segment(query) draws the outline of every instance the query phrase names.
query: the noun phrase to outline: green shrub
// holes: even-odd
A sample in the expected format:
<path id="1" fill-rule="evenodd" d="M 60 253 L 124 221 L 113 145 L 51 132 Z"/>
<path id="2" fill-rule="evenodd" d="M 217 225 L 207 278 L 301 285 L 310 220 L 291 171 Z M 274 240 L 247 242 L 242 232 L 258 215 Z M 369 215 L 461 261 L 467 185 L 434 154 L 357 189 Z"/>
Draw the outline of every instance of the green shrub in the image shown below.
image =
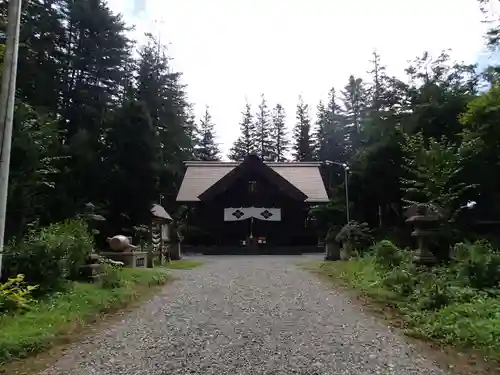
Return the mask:
<path id="1" fill-rule="evenodd" d="M 453 290 L 445 280 L 437 278 L 430 278 L 418 286 L 420 287 L 415 290 L 414 298 L 416 306 L 418 310 L 438 310 L 452 303 L 454 299 Z"/>
<path id="2" fill-rule="evenodd" d="M 373 245 L 373 237 L 370 229 L 367 223 L 359 223 L 355 221 L 351 221 L 343 227 L 338 233 L 335 238 L 336 242 L 342 243 L 343 249 L 349 253 L 356 253 L 363 256 L 364 251 L 372 245 Z"/>
<path id="3" fill-rule="evenodd" d="M 11 275 L 24 274 L 29 283 L 39 285 L 42 292 L 47 292 L 61 286 L 65 279 L 76 279 L 79 275 L 79 267 L 83 265 L 93 249 L 93 241 L 87 230 L 86 224 L 81 220 L 70 220 L 54 224 L 36 231 L 32 231 L 18 243 L 10 245 L 6 248 L 5 265 L 5 275 Z"/>
<path id="4" fill-rule="evenodd" d="M 462 348 L 479 348 L 486 354 L 498 358 L 500 351 L 500 319 L 500 299 L 496 298 L 488 298 L 477 294 L 470 302 L 459 304 L 458 303 L 452 304 L 429 314 L 423 315 L 419 321 L 417 326 L 412 329 L 413 333 L 425 336 L 447 344 L 452 344 Z"/>
<path id="5" fill-rule="evenodd" d="M 103 288 L 111 289 L 116 288 L 122 287 L 124 284 L 124 280 L 122 274 L 122 270 L 123 264 L 111 260 L 106 258 L 100 258 L 100 262 L 102 266 L 101 275 L 101 284 Z"/>
<path id="6" fill-rule="evenodd" d="M 403 267 L 396 267 L 386 273 L 385 274 L 382 280 L 385 287 L 403 297 L 407 297 L 411 295 L 414 291 L 417 282 L 413 274 L 410 269 Z"/>
<path id="7" fill-rule="evenodd" d="M 484 289 L 497 287 L 500 283 L 500 252 L 496 249 L 494 249 L 492 245 L 486 241 L 477 241 L 472 244 L 459 243 L 455 245 L 452 254 L 455 262 L 454 267 L 456 270 L 459 278 L 465 279 L 467 284 L 474 288 L 480 289 Z"/>
<path id="8" fill-rule="evenodd" d="M 374 251 L 376 263 L 383 268 L 390 269 L 398 266 L 403 262 L 405 258 L 401 249 L 400 249 L 389 240 L 383 240 L 374 245 Z"/>
<path id="9" fill-rule="evenodd" d="M 26 285 L 24 282 L 24 275 L 20 274 L 15 277 L 10 278 L 4 283 L 0 283 L 0 314 L 11 313 L 28 308 L 33 300 L 31 294 L 38 286 Z"/>

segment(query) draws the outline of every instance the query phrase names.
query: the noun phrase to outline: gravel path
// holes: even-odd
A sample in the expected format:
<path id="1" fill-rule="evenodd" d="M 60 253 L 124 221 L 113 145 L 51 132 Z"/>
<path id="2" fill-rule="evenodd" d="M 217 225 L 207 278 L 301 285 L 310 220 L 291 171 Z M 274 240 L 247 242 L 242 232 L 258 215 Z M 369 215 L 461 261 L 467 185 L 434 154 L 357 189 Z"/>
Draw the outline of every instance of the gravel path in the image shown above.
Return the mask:
<path id="1" fill-rule="evenodd" d="M 258 257 L 208 257 L 202 267 L 187 271 L 177 271 L 181 279 L 166 287 L 163 293 L 132 313 L 124 316 L 123 321 L 88 341 L 76 345 L 53 367 L 45 371 L 42 375 L 122 375 L 230 374 L 261 375 L 267 374 L 284 375 L 294 374 L 309 375 L 343 374 L 362 375 L 373 374 L 424 375 L 445 374 L 429 362 L 412 352 L 407 344 L 374 318 L 360 312 L 343 297 L 314 276 L 296 266 L 305 257 L 264 256 Z"/>

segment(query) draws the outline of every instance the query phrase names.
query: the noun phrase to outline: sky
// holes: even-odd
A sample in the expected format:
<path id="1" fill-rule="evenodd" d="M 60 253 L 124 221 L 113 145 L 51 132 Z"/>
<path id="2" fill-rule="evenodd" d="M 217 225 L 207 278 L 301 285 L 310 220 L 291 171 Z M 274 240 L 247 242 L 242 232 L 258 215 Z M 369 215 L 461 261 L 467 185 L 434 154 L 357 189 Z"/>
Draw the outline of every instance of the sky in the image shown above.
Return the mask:
<path id="1" fill-rule="evenodd" d="M 490 59 L 490 53 L 485 50 L 483 37 L 486 27 L 476 0 L 205 0 L 107 0 L 111 9 L 122 14 L 127 22 L 136 26 L 133 37 L 140 41 L 146 31 L 158 36 L 168 47 L 174 69 L 183 73 L 183 81 L 187 86 L 188 99 L 194 103 L 198 119 L 203 114 L 205 106 L 209 106 L 221 150 L 225 153 L 239 134 L 239 123 L 247 100 L 255 110 L 263 93 L 270 107 L 281 102 L 287 113 L 287 124 L 291 129 L 295 120 L 295 110 L 299 95 L 310 105 L 310 114 L 313 119 L 318 102 L 326 99 L 331 86 L 342 90 L 351 74 L 363 77 L 370 68 L 371 52 L 376 49 L 390 74 L 401 75 L 409 61 L 426 51 L 436 55 L 443 49 L 450 48 L 453 59 L 470 63 L 479 61 L 483 64 Z"/>

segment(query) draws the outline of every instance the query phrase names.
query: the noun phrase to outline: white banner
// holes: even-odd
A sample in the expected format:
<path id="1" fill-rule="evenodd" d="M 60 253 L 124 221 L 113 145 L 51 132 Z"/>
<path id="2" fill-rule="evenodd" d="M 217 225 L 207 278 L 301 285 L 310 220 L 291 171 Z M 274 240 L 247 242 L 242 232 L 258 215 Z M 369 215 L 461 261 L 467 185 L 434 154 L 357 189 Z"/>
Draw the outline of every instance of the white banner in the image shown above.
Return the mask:
<path id="1" fill-rule="evenodd" d="M 253 217 L 260 220 L 271 221 L 280 221 L 281 219 L 281 210 L 278 208 L 252 208 L 254 209 L 253 213 Z"/>
<path id="2" fill-rule="evenodd" d="M 253 213 L 253 207 L 241 207 L 239 208 L 225 208 L 224 211 L 224 221 L 239 221 L 248 219 L 252 217 Z"/>
<path id="3" fill-rule="evenodd" d="M 281 221 L 281 209 L 277 208 L 268 208 L 246 207 L 240 207 L 238 208 L 224 208 L 224 221 L 239 221 L 248 219 L 253 217 L 260 220 L 271 221 Z"/>

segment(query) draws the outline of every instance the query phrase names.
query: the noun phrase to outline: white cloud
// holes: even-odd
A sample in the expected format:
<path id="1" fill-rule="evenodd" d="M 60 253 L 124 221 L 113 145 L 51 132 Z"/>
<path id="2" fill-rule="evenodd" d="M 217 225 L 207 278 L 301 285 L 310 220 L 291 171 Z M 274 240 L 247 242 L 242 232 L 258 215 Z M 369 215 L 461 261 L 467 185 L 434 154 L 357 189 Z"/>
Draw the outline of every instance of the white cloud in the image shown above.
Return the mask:
<path id="1" fill-rule="evenodd" d="M 483 37 L 486 25 L 480 21 L 483 17 L 476 2 L 471 0 L 308 0 L 162 0 L 146 0 L 146 9 L 137 16 L 133 16 L 134 0 L 109 0 L 110 8 L 124 14 L 127 21 L 138 26 L 135 33 L 138 39 L 146 31 L 161 34 L 162 41 L 169 42 L 174 68 L 184 73 L 184 80 L 188 87 L 189 99 L 196 103 L 197 113 L 200 117 L 206 104 L 210 106 L 222 149 L 226 151 L 238 134 L 238 126 L 246 97 L 255 108 L 263 92 L 271 105 L 281 102 L 287 111 L 289 126 L 293 125 L 297 100 L 300 93 L 310 106 L 312 115 L 319 100 L 325 98 L 332 85 L 340 89 L 345 85 L 350 74 L 363 75 L 369 68 L 368 62 L 375 47 L 391 74 L 401 74 L 408 61 L 425 51 L 437 54 L 444 48 L 451 48 L 453 59 L 474 62 L 484 49 Z"/>

